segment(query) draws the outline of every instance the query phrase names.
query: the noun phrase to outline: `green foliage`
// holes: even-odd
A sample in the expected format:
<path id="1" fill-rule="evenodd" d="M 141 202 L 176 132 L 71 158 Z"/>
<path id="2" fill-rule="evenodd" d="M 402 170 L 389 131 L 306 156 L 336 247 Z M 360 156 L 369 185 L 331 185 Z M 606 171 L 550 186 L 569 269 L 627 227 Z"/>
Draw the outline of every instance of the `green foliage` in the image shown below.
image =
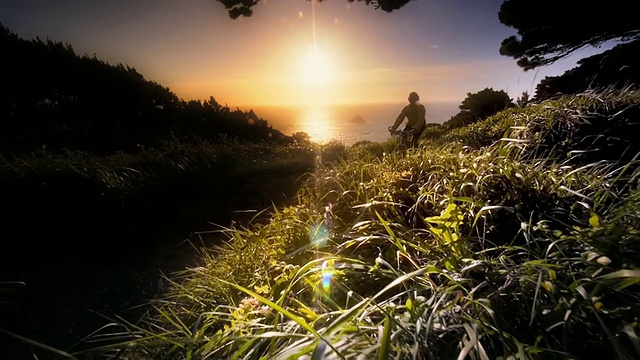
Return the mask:
<path id="1" fill-rule="evenodd" d="M 363 159 L 367 157 L 380 158 L 384 156 L 384 153 L 389 151 L 387 144 L 383 144 L 378 142 L 373 142 L 366 140 L 365 140 L 354 143 L 349 150 L 349 154 L 357 158 Z"/>
<path id="2" fill-rule="evenodd" d="M 184 271 L 169 294 L 155 303 L 157 315 L 148 317 L 146 325 L 128 326 L 131 338 L 114 348 L 128 347 L 122 358 L 162 357 L 167 358 L 379 358 L 548 358 L 637 357 L 640 277 L 638 198 L 638 148 L 631 148 L 631 158 L 621 146 L 603 151 L 597 142 L 589 160 L 567 148 L 582 145 L 587 132 L 638 119 L 638 93 L 575 97 L 501 112 L 485 120 L 427 141 L 423 148 L 403 154 L 387 152 L 375 157 L 372 144 L 362 143 L 349 149 L 345 159 L 333 165 L 319 167 L 307 185 L 298 193 L 298 204 L 275 212 L 268 223 L 224 231 L 229 240 L 203 258 L 204 266 Z M 438 142 L 443 138 L 477 143 L 478 149 Z"/>
<path id="3" fill-rule="evenodd" d="M 452 129 L 471 124 L 477 121 L 485 119 L 490 116 L 495 114 L 504 109 L 513 106 L 512 102 L 507 93 L 502 90 L 497 92 L 491 88 L 486 88 L 475 93 L 467 93 L 467 97 L 464 99 L 459 107 L 461 111 L 443 124 L 448 129 Z"/>
<path id="4" fill-rule="evenodd" d="M 340 159 L 346 157 L 347 153 L 347 147 L 341 142 L 334 140 L 320 146 L 320 162 L 336 162 Z"/>
<path id="5" fill-rule="evenodd" d="M 202 213 L 202 208 L 209 209 L 208 217 L 215 209 L 231 206 L 239 198 L 243 199 L 244 206 L 250 206 L 252 201 L 258 204 L 263 198 L 267 205 L 273 197 L 260 190 L 248 195 L 241 193 L 247 189 L 270 189 L 273 181 L 282 181 L 284 177 L 298 173 L 297 178 L 314 166 L 314 148 L 298 146 L 248 142 L 222 136 L 214 143 L 194 138 L 177 139 L 157 146 L 140 148 L 137 153 L 120 152 L 103 158 L 87 152 L 67 151 L 63 153 L 43 152 L 37 154 L 13 156 L 0 155 L 0 195 L 12 211 L 0 220 L 2 234 L 40 231 L 47 234 L 68 237 L 70 233 L 83 234 L 99 227 L 104 235 L 114 231 L 113 237 L 121 237 L 123 231 L 145 232 L 165 219 L 176 226 L 194 226 L 207 220 Z M 183 209 L 185 203 L 190 203 L 189 209 Z M 204 201 L 219 202 L 207 205 Z"/>
<path id="6" fill-rule="evenodd" d="M 197 169 L 242 167 L 250 164 L 254 166 L 278 159 L 297 157 L 310 163 L 311 149 L 291 146 L 276 146 L 222 138 L 215 144 L 197 139 L 182 139 L 164 143 L 158 147 L 143 148 L 137 154 L 120 152 L 103 158 L 98 157 L 90 153 L 67 151 L 63 154 L 49 153 L 41 153 L 36 156 L 26 156 L 11 158 L 3 158 L 3 163 L 0 169 L 0 178 L 3 186 L 10 187 L 28 179 L 34 182 L 46 182 L 54 174 L 68 177 L 69 182 L 74 176 L 87 179 L 96 185 L 94 191 L 118 197 L 124 197 L 153 185 L 159 185 L 181 173 L 195 173 Z"/>

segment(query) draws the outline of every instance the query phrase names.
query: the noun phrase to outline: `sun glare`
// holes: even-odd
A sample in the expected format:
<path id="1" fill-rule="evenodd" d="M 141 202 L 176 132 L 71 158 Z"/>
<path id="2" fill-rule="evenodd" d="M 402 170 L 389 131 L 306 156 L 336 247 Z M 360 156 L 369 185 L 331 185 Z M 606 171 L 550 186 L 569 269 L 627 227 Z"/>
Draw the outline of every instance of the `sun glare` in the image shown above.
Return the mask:
<path id="1" fill-rule="evenodd" d="M 332 83 L 332 69 L 329 57 L 324 53 L 316 49 L 312 49 L 300 58 L 298 78 L 302 85 L 313 86 L 327 85 Z"/>

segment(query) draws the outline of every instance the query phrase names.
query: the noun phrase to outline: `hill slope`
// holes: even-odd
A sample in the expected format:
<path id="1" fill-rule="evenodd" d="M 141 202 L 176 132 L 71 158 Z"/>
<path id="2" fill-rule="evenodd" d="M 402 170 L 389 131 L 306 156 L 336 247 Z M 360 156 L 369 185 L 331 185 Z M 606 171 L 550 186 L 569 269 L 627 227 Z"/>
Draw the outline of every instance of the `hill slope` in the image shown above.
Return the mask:
<path id="1" fill-rule="evenodd" d="M 238 356 L 249 358 L 308 358 L 312 355 L 385 359 L 390 357 L 447 358 L 472 354 L 477 358 L 515 357 L 576 358 L 608 357 L 629 358 L 638 356 L 640 235 L 637 126 L 640 121 L 639 93 L 589 94 L 543 103 L 523 109 L 511 109 L 483 121 L 426 142 L 422 148 L 405 156 L 371 143 L 351 148 L 345 161 L 319 170 L 299 195 L 299 204 L 275 212 L 269 223 L 244 229 L 226 229 L 230 241 L 204 256 L 202 266 L 180 273 L 170 294 L 156 303 L 159 312 L 140 327 L 128 327 L 136 339 L 126 358 L 138 358 L 153 354 L 182 359 L 187 354 L 224 358 Z"/>
<path id="2" fill-rule="evenodd" d="M 281 139 L 285 136 L 251 111 L 245 112 L 220 105 L 213 97 L 206 101 L 187 101 L 180 99 L 166 87 L 147 80 L 133 68 L 121 64 L 114 66 L 93 57 L 77 55 L 69 44 L 51 41 L 21 39 L 0 24 L 0 44 L 3 54 L 0 61 L 0 151 L 20 152 L 46 149 L 51 150 L 72 149 L 104 154 L 120 151 L 136 151 L 141 145 L 154 146 L 163 141 L 171 141 L 177 137 L 192 136 L 207 140 L 216 140 L 221 133 L 253 141 L 264 141 Z"/>

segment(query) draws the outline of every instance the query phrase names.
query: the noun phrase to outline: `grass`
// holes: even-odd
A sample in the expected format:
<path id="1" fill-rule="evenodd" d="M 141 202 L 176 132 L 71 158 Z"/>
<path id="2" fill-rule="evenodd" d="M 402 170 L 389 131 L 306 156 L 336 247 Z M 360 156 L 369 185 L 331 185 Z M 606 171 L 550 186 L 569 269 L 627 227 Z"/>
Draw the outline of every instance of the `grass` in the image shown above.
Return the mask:
<path id="1" fill-rule="evenodd" d="M 502 112 L 482 122 L 429 138 L 420 149 L 401 154 L 390 150 L 391 144 L 362 143 L 345 150 L 334 163 L 319 166 L 292 206 L 273 210 L 270 221 L 241 228 L 220 228 L 227 240 L 214 249 L 202 250 L 201 265 L 173 275 L 171 292 L 153 302 L 153 308 L 142 324 L 123 324 L 123 332 L 95 338 L 97 351 L 123 359 L 212 359 L 216 358 L 273 359 L 468 358 L 476 359 L 581 358 L 635 358 L 639 356 L 640 206 L 637 130 L 639 97 L 637 93 L 589 93 Z"/>
<path id="2" fill-rule="evenodd" d="M 0 162 L 0 196 L 8 210 L 0 221 L 0 328 L 32 340 L 72 352 L 85 348 L 84 344 L 73 345 L 106 321 L 87 309 L 106 315 L 118 314 L 130 320 L 137 319 L 144 309 L 133 307 L 164 290 L 157 270 L 172 271 L 191 261 L 191 250 L 185 245 L 178 244 L 192 232 L 208 228 L 207 220 L 225 224 L 250 218 L 251 212 L 234 214 L 234 210 L 261 209 L 273 203 L 283 206 L 314 163 L 314 151 L 305 144 L 249 143 L 227 138 L 211 142 L 182 139 L 154 148 L 147 147 L 135 153 L 120 153 L 106 158 L 80 152 L 19 154 L 7 155 Z M 1 332 L 0 337 L 0 358 L 22 358 L 34 351 L 39 357 L 48 354 Z"/>
<path id="3" fill-rule="evenodd" d="M 45 177 L 60 174 L 69 178 L 76 176 L 90 179 L 100 191 L 107 191 L 118 196 L 126 196 L 149 186 L 167 181 L 181 173 L 192 172 L 201 168 L 214 168 L 227 169 L 255 163 L 264 163 L 276 160 L 293 158 L 305 161 L 312 156 L 310 149 L 295 144 L 279 146 L 275 143 L 261 143 L 243 142 L 236 139 L 222 139 L 216 143 L 194 138 L 163 143 L 161 147 L 141 148 L 138 153 L 120 153 L 104 157 L 97 157 L 89 153 L 68 151 L 60 153 L 21 154 L 16 156 L 5 156 L 1 159 L 0 176 L 3 185 L 10 186 L 26 179 L 39 177 L 36 181 L 47 181 Z"/>
<path id="4" fill-rule="evenodd" d="M 313 150 L 308 147 L 295 144 L 279 145 L 272 143 L 252 143 L 229 139 L 222 139 L 216 143 L 195 139 L 168 142 L 157 148 L 141 148 L 138 153 L 121 153 L 105 157 L 97 157 L 88 153 L 74 152 L 6 155 L 0 161 L 0 195 L 13 210 L 11 214 L 1 220 L 2 232 L 8 233 L 23 232 L 25 228 L 32 228 L 34 223 L 47 224 L 48 234 L 54 229 L 64 232 L 73 224 L 79 231 L 83 228 L 141 227 L 147 229 L 157 218 L 175 211 L 188 201 L 198 202 L 205 192 L 214 192 L 224 202 L 224 195 L 232 191 L 239 178 L 260 172 L 271 171 L 277 172 L 283 168 L 302 168 L 301 173 L 314 165 Z M 141 224 L 129 224 L 127 218 L 133 218 Z"/>

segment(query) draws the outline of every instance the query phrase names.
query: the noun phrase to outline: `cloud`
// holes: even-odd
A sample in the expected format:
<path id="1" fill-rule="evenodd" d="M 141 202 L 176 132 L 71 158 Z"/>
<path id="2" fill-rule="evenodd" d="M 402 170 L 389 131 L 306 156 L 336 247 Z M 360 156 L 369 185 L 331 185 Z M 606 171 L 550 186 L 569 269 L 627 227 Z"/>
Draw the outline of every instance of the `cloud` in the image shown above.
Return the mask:
<path id="1" fill-rule="evenodd" d="M 366 83 L 393 83 L 404 82 L 427 81 L 447 81 L 467 78 L 474 75 L 474 68 L 477 68 L 471 64 L 454 64 L 452 65 L 434 65 L 416 66 L 403 69 L 393 68 L 380 68 L 364 69 L 360 71 L 346 75 L 347 80 L 355 80 Z"/>
<path id="2" fill-rule="evenodd" d="M 439 49 L 440 46 L 435 44 L 431 44 L 433 45 L 429 45 L 430 48 L 435 49 Z"/>

